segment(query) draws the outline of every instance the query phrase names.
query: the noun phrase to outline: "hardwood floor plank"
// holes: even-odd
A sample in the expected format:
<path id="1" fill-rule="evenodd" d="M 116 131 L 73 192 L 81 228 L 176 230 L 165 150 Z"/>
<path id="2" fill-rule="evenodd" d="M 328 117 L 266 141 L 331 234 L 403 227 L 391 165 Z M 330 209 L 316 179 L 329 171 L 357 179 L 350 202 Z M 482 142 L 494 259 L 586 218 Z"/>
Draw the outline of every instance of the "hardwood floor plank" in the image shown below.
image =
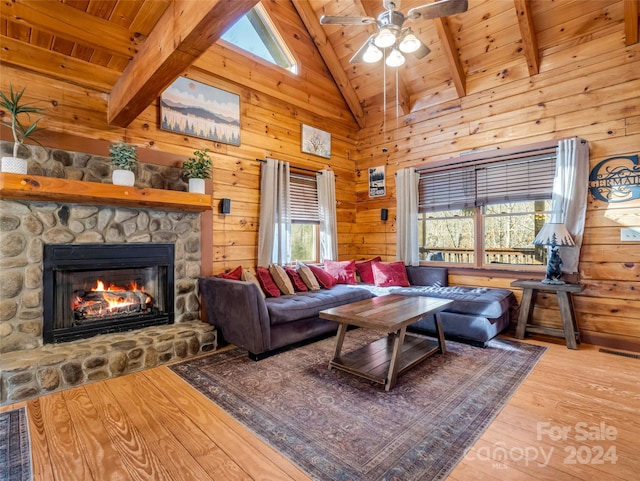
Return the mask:
<path id="1" fill-rule="evenodd" d="M 153 448 L 129 419 L 126 408 L 122 409 L 108 387 L 109 382 L 103 382 L 86 385 L 85 388 L 96 409 L 97 414 L 113 442 L 115 449 L 121 453 L 124 464 L 132 479 L 143 481 L 180 481 L 180 478 L 174 479 L 160 461 Z"/>
<path id="2" fill-rule="evenodd" d="M 111 440 L 100 419 L 92 402 L 83 388 L 77 388 L 62 392 L 75 429 L 78 434 L 79 440 L 89 466 L 96 480 L 122 481 L 130 479 L 129 475 L 123 464 L 118 452 L 114 449 Z"/>
<path id="3" fill-rule="evenodd" d="M 84 457 L 83 452 L 75 431 L 63 394 L 61 392 L 40 397 L 41 410 L 54 477 L 57 480 L 92 481 L 102 481 L 93 477 L 90 469 Z"/>
<path id="4" fill-rule="evenodd" d="M 42 415 L 40 400 L 37 399 L 27 402 L 27 413 L 29 421 L 29 426 L 34 480 L 43 481 L 53 481 L 54 477 L 52 467 L 52 458 L 48 449 L 46 432 L 45 427 L 45 421 Z"/>
<path id="5" fill-rule="evenodd" d="M 145 438 L 154 438 L 163 454 L 162 460 L 171 460 L 171 464 L 164 463 L 174 476 L 181 476 L 185 479 L 196 479 L 200 481 L 222 480 L 231 481 L 251 481 L 250 477 L 235 464 L 203 431 L 200 426 L 188 419 L 175 405 L 172 399 L 162 394 L 141 372 L 128 376 L 122 377 L 108 386 L 121 404 L 127 407 L 128 413 Z"/>
<path id="6" fill-rule="evenodd" d="M 144 372 L 158 388 L 173 396 L 173 400 L 186 416 L 198 425 L 209 426 L 219 446 L 245 471 L 256 481 L 292 480 L 309 481 L 309 477 L 292 464 L 289 460 L 258 438 L 219 407 L 190 386 L 164 365 L 153 373 Z M 250 451 L 254 451 L 254 455 L 250 456 L 245 455 Z"/>

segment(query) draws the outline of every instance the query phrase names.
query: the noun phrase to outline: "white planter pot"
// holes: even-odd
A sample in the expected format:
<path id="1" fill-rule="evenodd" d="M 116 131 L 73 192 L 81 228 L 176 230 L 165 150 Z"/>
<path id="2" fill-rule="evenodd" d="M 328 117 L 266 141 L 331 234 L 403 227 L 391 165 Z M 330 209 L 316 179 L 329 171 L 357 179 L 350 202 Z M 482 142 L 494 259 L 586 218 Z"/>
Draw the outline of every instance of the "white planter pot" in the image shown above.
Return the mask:
<path id="1" fill-rule="evenodd" d="M 119 169 L 115 169 L 112 173 L 112 183 L 115 185 L 129 186 L 133 186 L 135 182 L 135 176 L 134 172 L 127 170 Z"/>
<path id="2" fill-rule="evenodd" d="M 189 180 L 189 192 L 194 193 L 204 194 L 205 192 L 205 180 L 203 179 L 191 178 Z"/>
<path id="3" fill-rule="evenodd" d="M 28 168 L 28 160 L 12 157 L 2 157 L 1 162 L 1 171 L 3 172 L 21 174 L 27 174 Z"/>

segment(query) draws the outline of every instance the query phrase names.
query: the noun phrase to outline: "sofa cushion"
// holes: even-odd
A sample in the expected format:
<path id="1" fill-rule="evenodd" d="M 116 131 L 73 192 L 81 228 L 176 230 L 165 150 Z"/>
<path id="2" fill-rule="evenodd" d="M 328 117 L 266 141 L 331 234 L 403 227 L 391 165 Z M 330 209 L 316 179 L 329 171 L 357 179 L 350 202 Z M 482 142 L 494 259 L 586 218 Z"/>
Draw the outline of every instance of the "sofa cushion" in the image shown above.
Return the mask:
<path id="1" fill-rule="evenodd" d="M 263 267 L 256 267 L 256 275 L 258 279 L 263 290 L 267 296 L 274 297 L 278 297 L 282 294 L 278 287 L 275 283 L 268 269 Z"/>
<path id="2" fill-rule="evenodd" d="M 320 311 L 326 309 L 337 306 L 370 298 L 374 296 L 368 291 L 351 286 L 342 284 L 336 286 L 329 290 L 324 289 L 316 291 L 301 292 L 291 296 L 281 296 L 277 298 L 267 298 L 266 303 L 272 325 L 282 324 L 312 317 L 317 317 Z"/>
<path id="3" fill-rule="evenodd" d="M 239 266 L 234 269 L 230 271 L 227 273 L 223 273 L 219 274 L 219 277 L 226 279 L 235 280 L 241 280 L 242 275 L 243 271 L 242 266 Z"/>
<path id="4" fill-rule="evenodd" d="M 284 268 L 291 281 L 295 291 L 300 292 L 305 292 L 309 290 L 307 286 L 302 279 L 295 269 L 288 266 Z"/>
<path id="5" fill-rule="evenodd" d="M 423 296 L 450 299 L 455 302 L 445 311 L 475 316 L 481 316 L 491 319 L 498 319 L 516 303 L 515 297 L 512 291 L 506 289 L 494 288 L 476 288 L 461 286 L 446 287 L 424 286 L 412 286 L 408 288 L 395 288 L 390 290 L 390 293 L 417 296 Z"/>
<path id="6" fill-rule="evenodd" d="M 326 272 L 323 268 L 309 264 L 308 268 L 312 271 L 321 287 L 326 289 L 330 289 L 337 284 L 337 280 L 333 276 Z"/>
<path id="7" fill-rule="evenodd" d="M 255 283 L 254 284 L 257 286 L 260 293 L 263 298 L 266 298 L 266 294 L 265 294 L 259 281 L 256 276 L 252 272 L 247 270 L 243 270 L 241 278 L 242 281 Z"/>
<path id="8" fill-rule="evenodd" d="M 338 284 L 356 284 L 356 277 L 355 262 L 354 260 L 344 261 L 340 261 L 324 260 L 324 265 L 325 271 L 334 277 Z"/>
<path id="9" fill-rule="evenodd" d="M 279 266 L 280 265 L 271 264 L 268 269 L 275 283 L 281 292 L 286 295 L 290 295 L 295 293 L 293 285 L 283 267 Z"/>
<path id="10" fill-rule="evenodd" d="M 320 290 L 320 286 L 315 276 L 308 266 L 298 261 L 296 265 L 296 270 L 310 291 Z"/>
<path id="11" fill-rule="evenodd" d="M 407 275 L 404 263 L 400 261 L 391 263 L 373 262 L 372 267 L 375 285 L 379 287 L 393 286 L 408 287 L 410 286 Z"/>
<path id="12" fill-rule="evenodd" d="M 355 266 L 358 273 L 363 283 L 370 284 L 374 284 L 374 278 L 372 268 L 372 262 L 379 262 L 382 260 L 380 256 L 364 261 L 360 262 L 356 262 Z"/>

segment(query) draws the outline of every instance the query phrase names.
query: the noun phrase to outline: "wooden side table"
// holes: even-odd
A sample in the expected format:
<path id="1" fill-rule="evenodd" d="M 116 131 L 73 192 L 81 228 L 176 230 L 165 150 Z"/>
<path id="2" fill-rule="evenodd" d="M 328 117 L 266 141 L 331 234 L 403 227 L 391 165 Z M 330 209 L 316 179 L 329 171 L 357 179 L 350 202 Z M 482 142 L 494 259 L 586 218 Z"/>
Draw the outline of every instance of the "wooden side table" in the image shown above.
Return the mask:
<path id="1" fill-rule="evenodd" d="M 577 323 L 571 294 L 581 292 L 585 287 L 581 284 L 544 284 L 538 281 L 528 280 L 517 280 L 510 283 L 512 287 L 523 288 L 523 293 L 516 331 L 516 339 L 523 339 L 526 332 L 537 333 L 554 336 L 564 337 L 568 348 L 577 350 L 577 343 L 580 343 L 580 335 Z M 562 329 L 531 325 L 531 320 L 538 291 L 555 292 L 558 300 L 563 327 Z"/>

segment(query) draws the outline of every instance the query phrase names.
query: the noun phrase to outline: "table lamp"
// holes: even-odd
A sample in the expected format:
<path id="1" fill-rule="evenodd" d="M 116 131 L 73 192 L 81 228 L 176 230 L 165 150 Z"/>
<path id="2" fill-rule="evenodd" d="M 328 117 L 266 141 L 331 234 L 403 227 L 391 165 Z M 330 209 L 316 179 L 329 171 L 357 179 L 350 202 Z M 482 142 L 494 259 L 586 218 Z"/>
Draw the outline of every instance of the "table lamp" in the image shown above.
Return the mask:
<path id="1" fill-rule="evenodd" d="M 563 223 L 546 223 L 533 241 L 533 245 L 547 246 L 551 247 L 551 251 L 546 270 L 546 276 L 542 283 L 545 284 L 564 284 L 565 282 L 561 280 L 562 270 L 562 261 L 558 253 L 558 246 L 567 247 L 574 246 L 575 244 L 570 234 Z"/>

